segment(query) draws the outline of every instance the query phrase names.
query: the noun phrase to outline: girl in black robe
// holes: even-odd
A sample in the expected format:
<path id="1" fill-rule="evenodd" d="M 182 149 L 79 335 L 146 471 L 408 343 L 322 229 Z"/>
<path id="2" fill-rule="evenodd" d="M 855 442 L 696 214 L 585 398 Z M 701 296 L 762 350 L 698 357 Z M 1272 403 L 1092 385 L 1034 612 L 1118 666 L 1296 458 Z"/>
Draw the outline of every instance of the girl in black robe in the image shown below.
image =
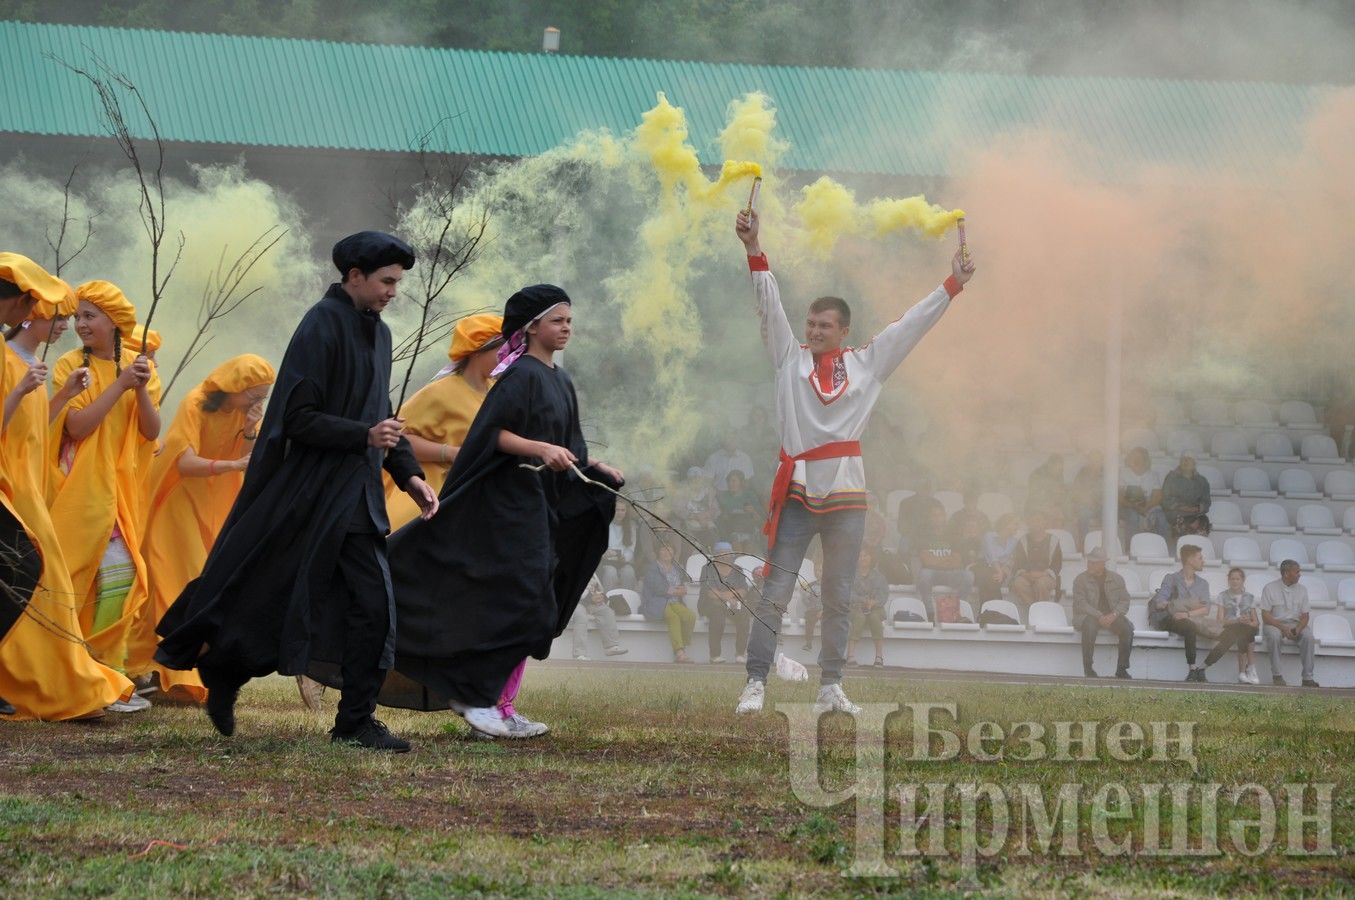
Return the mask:
<path id="1" fill-rule="evenodd" d="M 439 512 L 429 521 L 414 521 L 390 538 L 390 556 L 398 623 L 395 662 L 378 700 L 384 705 L 426 710 L 453 708 L 477 730 L 496 736 L 511 736 L 495 705 L 510 674 L 528 656 L 544 659 L 570 619 L 605 550 L 616 496 L 580 480 L 570 469 L 574 465 L 588 477 L 618 489 L 623 482 L 621 473 L 602 462 L 590 462 L 580 429 L 577 401 L 571 379 L 551 358 L 569 340 L 571 300 L 559 287 L 538 284 L 515 293 L 505 308 L 499 378 L 486 397 L 442 489 Z M 522 464 L 547 466 L 537 473 Z"/>

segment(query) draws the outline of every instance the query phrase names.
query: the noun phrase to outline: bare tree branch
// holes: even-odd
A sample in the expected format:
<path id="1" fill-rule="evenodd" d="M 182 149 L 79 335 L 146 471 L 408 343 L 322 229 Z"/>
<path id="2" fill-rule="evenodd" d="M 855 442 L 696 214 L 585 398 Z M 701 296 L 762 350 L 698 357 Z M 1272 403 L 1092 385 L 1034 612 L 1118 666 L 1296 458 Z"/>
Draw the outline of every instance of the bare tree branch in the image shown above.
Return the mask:
<path id="1" fill-rule="evenodd" d="M 92 236 L 95 218 L 101 214 L 101 210 L 94 211 L 85 217 L 84 226 L 85 231 L 79 247 L 63 255 L 69 226 L 76 222 L 70 215 L 71 188 L 79 167 L 78 163 L 73 166 L 63 186 L 63 207 L 59 226 L 54 238 L 51 228 L 46 229 L 46 238 L 54 260 L 53 273 L 60 277 L 63 269 L 81 255 L 89 246 Z"/>

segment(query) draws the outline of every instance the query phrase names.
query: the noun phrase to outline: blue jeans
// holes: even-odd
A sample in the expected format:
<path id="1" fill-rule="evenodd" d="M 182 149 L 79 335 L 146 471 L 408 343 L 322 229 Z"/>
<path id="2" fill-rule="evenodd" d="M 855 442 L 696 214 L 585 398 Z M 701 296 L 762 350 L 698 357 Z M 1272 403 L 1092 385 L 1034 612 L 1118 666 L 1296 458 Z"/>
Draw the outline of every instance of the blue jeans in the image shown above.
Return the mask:
<path id="1" fill-rule="evenodd" d="M 1160 506 L 1152 507 L 1145 515 L 1123 506 L 1119 509 L 1119 517 L 1125 526 L 1122 541 L 1124 545 L 1124 552 L 1127 552 L 1130 540 L 1134 534 L 1145 532 L 1153 532 L 1162 536 L 1169 548 L 1173 546 L 1170 525 L 1165 514 Z"/>
<path id="2" fill-rule="evenodd" d="M 864 536 L 865 510 L 842 510 L 819 514 L 811 513 L 799 501 L 789 500 L 781 513 L 776 541 L 770 552 L 771 569 L 756 607 L 748 648 L 747 675 L 765 682 L 775 655 L 779 626 L 792 596 L 798 571 L 813 536 L 819 534 L 823 552 L 821 648 L 819 659 L 822 685 L 839 684 L 847 653 L 850 624 L 851 593 Z"/>

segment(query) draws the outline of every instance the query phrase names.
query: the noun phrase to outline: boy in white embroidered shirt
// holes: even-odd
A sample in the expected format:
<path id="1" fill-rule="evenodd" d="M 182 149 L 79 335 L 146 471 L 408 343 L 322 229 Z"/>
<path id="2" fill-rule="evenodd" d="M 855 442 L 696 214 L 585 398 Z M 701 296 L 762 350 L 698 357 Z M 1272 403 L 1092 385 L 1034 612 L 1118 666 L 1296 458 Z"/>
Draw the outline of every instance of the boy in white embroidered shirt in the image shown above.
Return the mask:
<path id="1" fill-rule="evenodd" d="M 767 526 L 770 564 L 762 599 L 758 603 L 748 649 L 747 682 L 736 710 L 743 714 L 762 709 L 766 677 L 775 653 L 776 635 L 768 623 L 779 623 L 792 593 L 795 577 L 813 535 L 819 534 L 823 552 L 821 678 L 819 710 L 836 709 L 852 713 L 859 709 L 844 696 L 840 684 L 848 642 L 851 586 L 856 571 L 865 526 L 866 486 L 859 442 L 884 382 L 941 316 L 974 272 L 972 264 L 963 268 L 958 251 L 952 261 L 952 274 L 929 295 L 862 347 L 843 347 L 850 325 L 850 306 L 840 298 L 823 296 L 810 305 L 805 328 L 805 344 L 796 341 L 780 298 L 777 283 L 760 248 L 758 214 L 745 211 L 738 215 L 735 232 L 746 248 L 763 338 L 775 370 L 775 389 L 781 460 L 773 484 Z"/>

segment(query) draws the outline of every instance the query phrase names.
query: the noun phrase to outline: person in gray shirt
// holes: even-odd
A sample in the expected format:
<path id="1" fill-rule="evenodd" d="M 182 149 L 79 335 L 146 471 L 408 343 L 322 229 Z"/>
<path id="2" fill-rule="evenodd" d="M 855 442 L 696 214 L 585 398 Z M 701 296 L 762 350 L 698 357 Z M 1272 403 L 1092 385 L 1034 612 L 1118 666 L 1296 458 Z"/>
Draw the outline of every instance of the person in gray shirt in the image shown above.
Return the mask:
<path id="1" fill-rule="evenodd" d="M 1106 569 L 1107 554 L 1099 545 L 1087 555 L 1086 571 L 1076 577 L 1072 587 L 1073 624 L 1081 632 L 1084 675 L 1089 678 L 1098 677 L 1093 669 L 1092 660 L 1096 636 L 1103 629 L 1113 632 L 1118 638 L 1118 657 L 1115 678 L 1130 679 L 1128 668 L 1133 636 L 1133 625 L 1125 618 L 1131 601 L 1123 578 L 1117 573 Z"/>
<path id="2" fill-rule="evenodd" d="M 1297 644 L 1300 652 L 1302 685 L 1306 687 L 1318 687 L 1314 674 L 1315 643 L 1309 622 L 1310 618 L 1309 598 L 1306 588 L 1299 583 L 1301 572 L 1298 562 L 1285 559 L 1280 568 L 1281 578 L 1266 585 L 1257 604 L 1263 623 L 1263 632 L 1269 657 L 1273 683 L 1280 686 L 1286 683 L 1281 673 L 1280 662 L 1282 642 L 1287 640 Z"/>
<path id="3" fill-rule="evenodd" d="M 1197 639 L 1200 633 L 1198 622 L 1210 612 L 1210 593 L 1208 583 L 1199 575 L 1204 565 L 1202 549 L 1192 544 L 1185 544 L 1180 549 L 1181 570 L 1167 575 L 1155 595 L 1150 599 L 1148 607 L 1151 627 L 1178 634 L 1183 638 L 1188 672 L 1185 681 L 1206 682 L 1204 667 L 1196 664 Z"/>

